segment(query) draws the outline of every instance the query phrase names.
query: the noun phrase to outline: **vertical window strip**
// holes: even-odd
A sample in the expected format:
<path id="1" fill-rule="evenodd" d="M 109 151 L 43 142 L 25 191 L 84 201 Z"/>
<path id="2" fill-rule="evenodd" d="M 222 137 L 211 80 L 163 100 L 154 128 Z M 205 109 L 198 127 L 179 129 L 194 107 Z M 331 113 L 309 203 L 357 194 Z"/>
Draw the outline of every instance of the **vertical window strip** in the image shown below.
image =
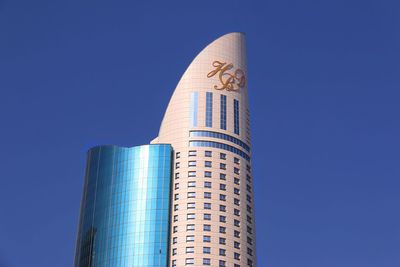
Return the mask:
<path id="1" fill-rule="evenodd" d="M 239 101 L 235 99 L 234 102 L 234 133 L 239 135 Z"/>
<path id="2" fill-rule="evenodd" d="M 206 127 L 212 127 L 212 108 L 213 96 L 212 92 L 207 92 L 206 95 Z"/>
<path id="3" fill-rule="evenodd" d="M 227 100 L 226 95 L 221 95 L 220 104 L 220 128 L 224 130 L 226 130 L 226 98 Z"/>
<path id="4" fill-rule="evenodd" d="M 197 122 L 198 104 L 198 92 L 191 92 L 190 97 L 191 101 L 190 108 L 190 127 L 197 127 Z"/>

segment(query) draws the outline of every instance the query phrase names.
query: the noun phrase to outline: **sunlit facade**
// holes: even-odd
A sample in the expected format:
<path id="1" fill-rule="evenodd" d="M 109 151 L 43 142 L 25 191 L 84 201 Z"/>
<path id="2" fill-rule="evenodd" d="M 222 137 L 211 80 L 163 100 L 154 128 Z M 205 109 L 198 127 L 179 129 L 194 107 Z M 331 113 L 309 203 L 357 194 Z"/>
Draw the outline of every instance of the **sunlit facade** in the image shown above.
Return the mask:
<path id="1" fill-rule="evenodd" d="M 131 150 L 136 156 L 136 150 L 161 146 L 166 152 L 152 157 L 155 169 L 162 169 L 156 176 L 146 176 L 139 170 L 139 176 L 123 176 L 135 181 L 140 178 L 142 183 L 120 183 L 118 189 L 133 192 L 153 192 L 155 198 L 162 200 L 156 210 L 152 210 L 153 205 L 143 204 L 143 198 L 137 199 L 131 193 L 123 197 L 128 209 L 120 213 L 114 212 L 114 205 L 97 199 L 92 199 L 95 190 L 90 183 L 102 168 L 110 175 L 98 178 L 102 187 L 114 192 L 113 179 L 121 173 L 115 169 L 109 170 L 116 159 L 105 161 L 89 158 L 82 206 L 75 266 L 164 266 L 172 267 L 189 266 L 256 267 L 256 245 L 250 127 L 250 114 L 248 104 L 247 69 L 245 39 L 243 33 L 230 33 L 219 38 L 210 44 L 199 53 L 184 73 L 174 91 L 163 118 L 158 135 L 151 141 L 151 145 L 137 148 L 123 149 L 112 147 L 106 148 L 121 152 Z M 124 161 L 120 163 L 129 170 L 134 169 L 133 165 L 138 164 L 147 171 L 146 158 L 140 157 L 130 161 Z M 154 177 L 150 184 L 156 183 L 158 187 L 155 194 L 149 187 L 143 187 L 143 182 Z M 144 225 L 150 225 L 145 232 L 138 234 L 136 229 L 143 229 L 143 214 L 150 214 Z M 109 224 L 108 211 L 120 225 Z M 99 147 L 88 153 L 101 158 Z M 117 243 L 122 244 L 120 252 L 113 252 Z M 111 193 L 100 191 L 106 199 Z M 100 169 L 96 172 L 91 169 L 92 164 Z M 109 226 L 100 234 L 103 225 Z M 116 206 L 120 206 L 120 200 L 115 200 Z M 162 238 L 155 239 L 158 232 Z M 102 222 L 96 225 L 92 222 Z"/>

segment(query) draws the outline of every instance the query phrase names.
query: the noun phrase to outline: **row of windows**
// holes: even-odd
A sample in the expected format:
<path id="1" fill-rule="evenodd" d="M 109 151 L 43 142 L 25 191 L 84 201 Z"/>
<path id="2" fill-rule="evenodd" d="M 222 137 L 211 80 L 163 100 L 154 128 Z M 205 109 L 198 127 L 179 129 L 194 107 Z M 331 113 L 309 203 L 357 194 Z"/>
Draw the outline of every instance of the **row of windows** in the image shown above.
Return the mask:
<path id="1" fill-rule="evenodd" d="M 192 140 L 194 141 L 189 141 L 189 147 L 210 147 L 217 148 L 229 151 L 238 155 L 244 158 L 248 161 L 250 161 L 250 156 L 241 150 L 235 147 L 222 143 L 211 141 L 206 141 L 196 140 Z"/>
<path id="2" fill-rule="evenodd" d="M 191 92 L 190 97 L 190 127 L 197 127 L 198 125 L 197 121 L 198 109 L 198 92 Z M 205 123 L 205 127 L 212 127 L 213 97 L 213 92 L 206 92 L 206 104 L 205 113 L 206 111 L 205 118 L 206 118 Z M 220 95 L 220 128 L 226 131 L 227 127 L 227 95 Z M 234 98 L 234 130 L 235 134 L 239 134 L 239 101 Z"/>
<path id="3" fill-rule="evenodd" d="M 230 135 L 225 134 L 212 131 L 196 130 L 192 130 L 189 132 L 189 136 L 192 137 L 208 137 L 220 139 L 224 140 L 229 141 L 238 145 L 245 149 L 246 151 L 250 152 L 250 148 L 249 145 L 248 145 L 239 139 L 234 137 Z"/>

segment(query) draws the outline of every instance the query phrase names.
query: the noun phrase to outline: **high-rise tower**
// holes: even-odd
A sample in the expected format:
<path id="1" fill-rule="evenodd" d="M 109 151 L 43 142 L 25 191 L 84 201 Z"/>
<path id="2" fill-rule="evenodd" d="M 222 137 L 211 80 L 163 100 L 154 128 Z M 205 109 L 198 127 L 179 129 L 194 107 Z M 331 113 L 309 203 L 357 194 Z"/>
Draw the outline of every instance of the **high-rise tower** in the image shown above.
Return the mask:
<path id="1" fill-rule="evenodd" d="M 252 267 L 256 265 L 254 208 L 251 157 L 250 122 L 248 104 L 246 55 L 244 33 L 230 33 L 219 38 L 206 47 L 193 61 L 183 75 L 171 98 L 163 119 L 158 136 L 149 145 L 133 148 L 99 147 L 89 151 L 86 180 L 82 202 L 75 266 L 171 266 L 207 266 Z"/>
<path id="2" fill-rule="evenodd" d="M 196 266 L 256 266 L 254 210 L 251 156 L 250 121 L 248 103 L 246 53 L 244 33 L 230 33 L 219 38 L 206 47 L 193 61 L 183 75 L 174 92 L 163 119 L 158 136 L 151 143 L 168 143 L 172 145 L 174 152 L 171 223 L 170 242 L 171 240 L 170 259 L 171 266 L 183 266 L 192 264 Z"/>

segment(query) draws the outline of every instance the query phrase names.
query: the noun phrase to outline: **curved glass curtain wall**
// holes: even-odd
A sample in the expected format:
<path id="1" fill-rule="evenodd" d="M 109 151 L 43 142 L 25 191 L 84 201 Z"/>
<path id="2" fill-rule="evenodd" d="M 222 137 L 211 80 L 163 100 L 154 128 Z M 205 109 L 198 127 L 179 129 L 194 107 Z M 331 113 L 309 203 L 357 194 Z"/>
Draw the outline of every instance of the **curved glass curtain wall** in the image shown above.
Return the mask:
<path id="1" fill-rule="evenodd" d="M 139 267 L 167 267 L 169 240 L 168 242 L 169 219 L 171 160 L 172 149 L 170 145 L 145 145 L 131 148 L 123 148 L 112 146 L 103 146 L 92 148 L 88 153 L 84 190 L 83 194 L 75 261 L 75 267 L 120 266 Z"/>

